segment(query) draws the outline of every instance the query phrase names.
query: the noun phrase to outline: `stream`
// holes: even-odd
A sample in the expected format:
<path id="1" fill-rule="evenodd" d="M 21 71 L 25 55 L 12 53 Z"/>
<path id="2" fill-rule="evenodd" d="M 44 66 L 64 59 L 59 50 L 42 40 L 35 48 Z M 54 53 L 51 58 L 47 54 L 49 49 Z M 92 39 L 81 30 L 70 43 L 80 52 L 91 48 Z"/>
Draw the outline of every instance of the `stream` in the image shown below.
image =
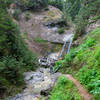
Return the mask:
<path id="1" fill-rule="evenodd" d="M 45 91 L 51 91 L 52 89 L 55 85 L 59 77 L 60 75 L 61 77 L 61 73 L 51 73 L 51 72 L 50 68 L 43 68 L 45 67 L 41 68 L 43 67 L 39 68 L 34 72 L 33 71 L 29 72 L 25 72 L 24 74 L 25 76 L 25 80 L 24 78 L 26 84 L 26 88 L 22 91 L 23 92 L 16 95 L 16 96 L 9 100 L 42 100 L 43 96 L 44 96 L 48 97 L 48 93 L 45 93 Z M 55 61 L 60 59 L 58 59 L 59 57 L 60 54 L 60 56 L 61 57 L 64 51 L 67 42 L 65 41 L 63 46 L 62 49 L 61 53 L 59 54 L 59 53 L 52 53 L 49 55 L 48 55 L 46 64 L 49 65 L 53 67 L 52 64 L 52 62 L 50 61 L 55 60 Z M 71 37 L 70 40 L 68 47 L 67 53 L 69 53 L 73 38 L 72 37 L 74 36 L 69 36 Z"/>
<path id="2" fill-rule="evenodd" d="M 45 91 L 51 89 L 52 89 L 52 88 L 55 84 L 58 78 L 61 74 L 57 72 L 57 73 L 52 74 L 50 73 L 50 69 L 48 68 L 38 68 L 35 72 L 31 71 L 32 72 L 27 72 L 23 73 L 25 74 L 25 83 L 27 84 L 26 87 L 22 92 L 22 93 L 17 94 L 14 98 L 10 99 L 13 100 L 41 100 L 43 96 L 41 95 L 41 91 Z"/>
<path id="3" fill-rule="evenodd" d="M 31 71 L 32 72 L 26 72 L 24 73 L 25 77 L 24 82 L 25 80 L 26 86 L 26 87 L 22 92 L 18 94 L 14 97 L 13 97 L 9 100 L 43 100 L 41 99 L 45 96 L 47 97 L 49 96 L 48 93 L 44 93 L 47 91 L 51 91 L 52 89 L 55 85 L 59 77 L 60 75 L 61 77 L 61 73 L 57 72 L 51 73 L 51 69 L 52 69 L 54 65 L 51 65 L 54 63 L 55 65 L 55 62 L 59 60 L 59 57 L 60 59 L 63 55 L 63 51 L 64 52 L 66 48 L 66 44 L 68 47 L 67 49 L 69 50 L 66 50 L 66 53 L 69 53 L 70 49 L 73 39 L 73 34 L 69 33 L 69 34 L 63 36 L 62 40 L 64 44 L 62 48 L 61 52 L 58 52 L 52 53 L 46 57 L 46 60 L 43 56 L 42 62 L 40 58 L 39 60 L 39 64 L 42 65 L 43 65 L 43 64 L 47 66 L 49 65 L 49 67 L 47 68 L 42 67 L 37 69 L 35 72 Z M 55 32 L 59 29 L 56 27 L 54 27 L 50 29 L 54 30 Z"/>

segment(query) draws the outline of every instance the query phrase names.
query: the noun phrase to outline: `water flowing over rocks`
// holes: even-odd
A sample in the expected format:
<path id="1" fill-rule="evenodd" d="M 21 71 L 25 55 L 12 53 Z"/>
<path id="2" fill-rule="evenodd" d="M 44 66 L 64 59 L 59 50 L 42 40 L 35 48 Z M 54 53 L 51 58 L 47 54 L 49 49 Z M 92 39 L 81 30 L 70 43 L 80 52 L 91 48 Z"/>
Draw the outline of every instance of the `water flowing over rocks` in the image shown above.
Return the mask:
<path id="1" fill-rule="evenodd" d="M 50 66 L 49 67 L 53 68 L 53 66 L 58 59 L 59 61 L 59 58 L 60 54 L 62 58 L 63 53 L 66 48 L 66 44 L 67 46 L 70 42 L 73 36 L 73 33 L 74 27 L 72 27 L 64 32 L 63 34 L 59 34 L 58 31 L 60 27 L 58 25 L 64 25 L 64 22 L 59 21 L 62 17 L 62 12 L 58 9 L 54 7 L 50 6 L 49 5 L 49 10 L 47 11 L 36 12 L 24 12 L 21 15 L 21 17 L 18 23 L 20 27 L 22 35 L 24 36 L 25 33 L 28 33 L 27 39 L 25 39 L 25 42 L 31 47 L 32 51 L 40 52 L 40 50 L 46 52 L 42 46 L 42 44 L 35 41 L 37 38 L 45 40 L 50 42 L 51 43 L 56 43 L 65 44 L 63 47 L 61 52 L 57 51 L 54 52 L 47 56 L 46 59 L 42 59 L 46 61 L 41 62 L 44 63 L 46 67 Z M 26 72 L 24 73 L 25 77 L 26 88 L 20 93 L 18 94 L 10 100 L 41 100 L 43 94 L 44 95 L 48 96 L 48 90 L 51 90 L 52 88 L 55 84 L 58 78 L 61 74 L 62 73 L 55 73 L 55 71 L 52 75 L 50 72 L 51 71 L 49 68 L 38 68 L 35 72 L 31 71 L 32 72 Z M 26 20 L 26 14 L 28 13 L 30 14 L 30 19 L 28 20 Z M 71 44 L 68 46 L 71 47 Z M 63 27 L 65 26 L 61 26 Z"/>
<path id="2" fill-rule="evenodd" d="M 41 94 L 41 91 L 46 91 L 44 90 L 52 89 L 52 88 L 55 84 L 58 78 L 58 77 L 62 74 L 58 73 L 51 74 L 49 68 L 40 68 L 35 72 L 30 71 L 32 72 L 27 72 L 23 73 L 25 74 L 25 79 L 26 85 L 27 83 L 25 90 L 24 88 L 23 92 L 17 95 L 12 99 L 10 100 L 39 100 L 43 97 L 39 94 Z"/>

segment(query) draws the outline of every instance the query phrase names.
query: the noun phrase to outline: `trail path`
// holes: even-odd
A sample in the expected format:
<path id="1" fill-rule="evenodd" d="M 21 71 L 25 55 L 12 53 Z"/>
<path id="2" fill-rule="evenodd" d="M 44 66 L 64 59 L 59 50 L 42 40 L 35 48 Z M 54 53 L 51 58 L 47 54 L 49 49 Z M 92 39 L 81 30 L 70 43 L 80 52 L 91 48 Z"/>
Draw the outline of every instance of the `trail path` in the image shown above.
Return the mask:
<path id="1" fill-rule="evenodd" d="M 80 81 L 78 81 L 71 76 L 72 75 L 66 74 L 68 75 L 65 75 L 68 79 L 73 81 L 73 82 L 77 87 L 83 99 L 84 100 L 93 100 L 93 99 L 92 95 L 88 93 L 88 91 L 78 82 Z"/>

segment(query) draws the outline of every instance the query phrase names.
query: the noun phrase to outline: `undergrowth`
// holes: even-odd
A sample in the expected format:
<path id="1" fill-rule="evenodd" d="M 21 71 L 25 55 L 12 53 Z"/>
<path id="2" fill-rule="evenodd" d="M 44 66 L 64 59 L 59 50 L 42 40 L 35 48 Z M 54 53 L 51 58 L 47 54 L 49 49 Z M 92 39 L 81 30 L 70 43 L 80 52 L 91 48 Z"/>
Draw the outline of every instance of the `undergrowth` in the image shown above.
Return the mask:
<path id="1" fill-rule="evenodd" d="M 62 60 L 57 62 L 55 67 L 56 69 L 59 65 L 60 66 L 62 67 L 60 71 L 62 71 L 64 73 L 69 73 L 75 76 L 80 82 L 80 83 L 84 85 L 91 94 L 93 94 L 94 98 L 94 100 L 100 100 L 100 27 L 94 30 L 94 31 L 87 35 L 87 37 L 81 45 L 77 47 L 72 49 L 69 54 L 66 55 L 64 60 Z"/>
<path id="2" fill-rule="evenodd" d="M 65 76 L 61 76 L 59 79 L 57 84 L 54 88 L 51 94 L 50 100 L 82 100 L 82 98 L 79 93 L 77 88 L 76 87 L 73 83 L 72 81 L 68 80 Z"/>

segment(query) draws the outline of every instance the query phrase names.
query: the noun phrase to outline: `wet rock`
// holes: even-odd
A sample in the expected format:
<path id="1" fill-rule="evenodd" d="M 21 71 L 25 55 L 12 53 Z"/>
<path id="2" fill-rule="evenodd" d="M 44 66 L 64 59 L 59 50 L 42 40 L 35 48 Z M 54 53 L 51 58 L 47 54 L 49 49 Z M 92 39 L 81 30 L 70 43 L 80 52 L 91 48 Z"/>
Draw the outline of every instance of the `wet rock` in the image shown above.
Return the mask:
<path id="1" fill-rule="evenodd" d="M 47 96 L 48 94 L 49 96 L 49 91 L 51 91 L 53 86 L 54 86 L 55 83 L 57 79 L 61 74 L 59 73 L 52 74 L 49 72 L 49 68 L 40 68 L 35 72 L 25 72 L 24 76 L 25 74 L 25 81 L 27 85 L 25 89 L 22 91 L 23 92 L 15 96 L 14 99 L 12 99 L 10 100 L 15 100 L 15 97 L 16 98 L 17 98 L 16 100 L 40 100 L 40 99 L 42 96 L 43 95 Z"/>

